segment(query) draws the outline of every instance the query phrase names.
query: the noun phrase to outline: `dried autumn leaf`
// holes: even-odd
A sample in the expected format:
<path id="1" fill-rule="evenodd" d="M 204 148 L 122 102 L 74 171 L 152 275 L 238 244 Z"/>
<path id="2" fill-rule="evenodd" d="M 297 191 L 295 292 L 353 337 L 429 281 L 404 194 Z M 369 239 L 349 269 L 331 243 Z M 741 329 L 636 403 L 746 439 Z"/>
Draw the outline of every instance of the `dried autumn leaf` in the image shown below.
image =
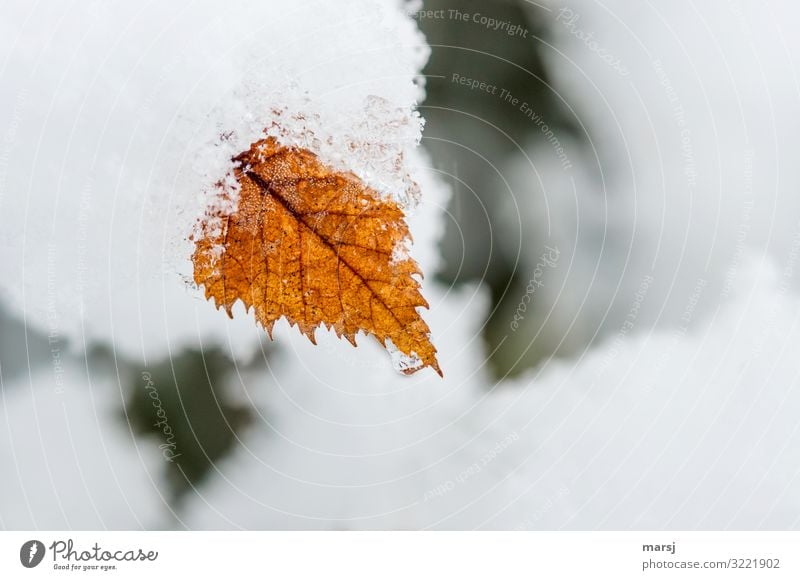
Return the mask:
<path id="1" fill-rule="evenodd" d="M 238 203 L 233 213 L 212 212 L 202 224 L 193 259 L 195 283 L 205 287 L 205 295 L 232 316 L 232 305 L 240 299 L 270 334 L 275 321 L 284 316 L 315 344 L 314 331 L 323 324 L 355 345 L 355 336 L 360 330 L 374 335 L 386 348 L 390 343 L 410 360 L 402 370 L 408 374 L 428 365 L 442 375 L 429 336 L 429 329 L 416 309 L 428 306 L 413 275 L 421 274 L 417 264 L 400 251 L 410 236 L 401 207 L 364 185 L 354 174 L 332 171 L 307 149 L 283 147 L 271 137 L 253 144 L 249 150 L 234 158 L 239 163 L 233 175 L 240 187 Z"/>

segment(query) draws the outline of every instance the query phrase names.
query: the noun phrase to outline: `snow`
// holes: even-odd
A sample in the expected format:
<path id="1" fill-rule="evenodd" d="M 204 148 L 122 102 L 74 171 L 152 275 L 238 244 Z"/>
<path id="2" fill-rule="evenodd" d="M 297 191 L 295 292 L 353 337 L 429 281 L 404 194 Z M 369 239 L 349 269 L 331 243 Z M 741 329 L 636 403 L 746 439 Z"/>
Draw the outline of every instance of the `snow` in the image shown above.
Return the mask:
<path id="1" fill-rule="evenodd" d="M 204 340 L 228 345 L 235 358 L 250 356 L 260 332 L 246 316 L 227 321 L 191 287 L 191 232 L 211 200 L 215 185 L 231 169 L 231 156 L 245 150 L 268 129 L 292 145 L 313 146 L 324 162 L 351 170 L 380 191 L 410 203 L 417 195 L 403 161 L 420 140 L 421 120 L 413 108 L 423 93 L 414 81 L 429 51 L 411 19 L 389 3 L 366 0 L 341 4 L 313 0 L 288 6 L 277 1 L 228 3 L 223 11 L 217 2 L 140 6 L 128 3 L 71 5 L 52 1 L 35 5 L 12 1 L 0 26 L 0 75 L 5 89 L 0 96 L 0 135 L 4 135 L 0 185 L 0 261 L 9 280 L 6 302 L 25 314 L 30 325 L 49 330 L 48 319 L 60 335 L 78 348 L 91 341 L 110 342 L 125 355 L 145 357 Z"/>
<path id="2" fill-rule="evenodd" d="M 519 211 L 531 225 L 522 242 L 533 250 L 519 272 L 522 279 L 530 279 L 541 250 L 547 243 L 562 250 L 563 260 L 548 276 L 546 286 L 539 294 L 540 316 L 528 318 L 520 331 L 530 338 L 542 331 L 563 355 L 583 351 L 593 336 L 613 333 L 630 306 L 631 297 L 645 276 L 655 277 L 638 317 L 637 328 L 679 325 L 685 300 L 701 279 L 708 283 L 696 315 L 707 316 L 735 290 L 731 287 L 748 249 L 783 264 L 800 229 L 800 174 L 796 170 L 795 152 L 800 121 L 797 116 L 800 43 L 791 24 L 800 14 L 796 3 L 780 0 L 765 2 L 716 0 L 700 3 L 685 1 L 644 5 L 635 9 L 622 0 L 547 2 L 554 37 L 544 54 L 554 75 L 553 89 L 589 143 L 583 147 L 565 135 L 558 135 L 574 167 L 566 171 L 551 146 L 524 149 L 506 170 L 515 193 L 504 212 L 516 222 Z M 514 237 L 497 236 L 507 256 L 518 255 Z"/>
<path id="3" fill-rule="evenodd" d="M 395 346 L 391 339 L 387 339 L 385 347 L 390 357 L 393 368 L 400 372 L 406 372 L 418 370 L 423 366 L 423 362 L 417 353 L 413 351 L 409 354 L 405 354 Z"/>
<path id="4" fill-rule="evenodd" d="M 9 529 L 149 529 L 165 520 L 166 504 L 161 501 L 156 483 L 160 473 L 159 458 L 146 447 L 139 447 L 120 414 L 122 402 L 118 383 L 111 374 L 96 373 L 88 374 L 78 361 L 65 361 L 59 373 L 50 365 L 44 365 L 41 370 L 5 383 L 1 392 L 3 428 L 0 432 L 0 459 L 4 467 L 4 476 L 0 482 L 0 528 Z"/>

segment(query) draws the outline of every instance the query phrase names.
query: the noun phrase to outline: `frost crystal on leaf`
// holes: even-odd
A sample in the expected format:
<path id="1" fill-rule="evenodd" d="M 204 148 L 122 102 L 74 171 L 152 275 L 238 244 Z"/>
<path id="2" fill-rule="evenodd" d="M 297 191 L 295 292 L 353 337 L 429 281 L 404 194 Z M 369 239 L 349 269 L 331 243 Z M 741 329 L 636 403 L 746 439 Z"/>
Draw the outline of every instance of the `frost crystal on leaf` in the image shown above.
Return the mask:
<path id="1" fill-rule="evenodd" d="M 421 358 L 413 351 L 409 354 L 404 353 L 393 344 L 391 339 L 387 339 L 385 347 L 391 358 L 392 367 L 398 371 L 407 374 L 415 371 L 421 368 L 424 364 Z"/>

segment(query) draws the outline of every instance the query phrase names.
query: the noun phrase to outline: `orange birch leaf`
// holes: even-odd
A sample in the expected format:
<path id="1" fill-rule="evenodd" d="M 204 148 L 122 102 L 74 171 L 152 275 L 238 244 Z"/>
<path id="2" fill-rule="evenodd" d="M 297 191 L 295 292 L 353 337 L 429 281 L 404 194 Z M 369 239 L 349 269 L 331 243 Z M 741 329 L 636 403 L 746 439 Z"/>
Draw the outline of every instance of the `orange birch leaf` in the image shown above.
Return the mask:
<path id="1" fill-rule="evenodd" d="M 410 237 L 401 207 L 363 184 L 356 175 L 331 170 L 307 149 L 283 147 L 271 137 L 253 144 L 249 150 L 234 158 L 238 163 L 233 175 L 240 188 L 238 203 L 231 212 L 212 211 L 201 225 L 193 257 L 194 281 L 205 288 L 205 295 L 231 316 L 234 303 L 240 299 L 248 311 L 252 306 L 257 320 L 271 334 L 274 323 L 284 316 L 315 344 L 314 330 L 322 324 L 356 345 L 355 336 L 360 330 L 373 335 L 388 349 L 389 342 L 410 361 L 402 370 L 408 374 L 427 366 L 442 374 L 436 358 L 436 350 L 429 338 L 429 328 L 416 309 L 428 306 L 415 275 L 421 275 L 418 265 L 401 251 Z"/>

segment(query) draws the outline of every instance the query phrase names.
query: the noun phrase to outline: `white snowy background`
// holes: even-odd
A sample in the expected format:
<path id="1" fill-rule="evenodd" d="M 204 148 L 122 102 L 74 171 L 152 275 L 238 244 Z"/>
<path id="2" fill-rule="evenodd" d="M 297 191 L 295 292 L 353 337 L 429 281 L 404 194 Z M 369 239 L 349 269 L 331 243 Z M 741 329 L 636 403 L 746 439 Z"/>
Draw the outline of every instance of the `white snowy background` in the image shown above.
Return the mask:
<path id="1" fill-rule="evenodd" d="M 275 122 L 286 141 L 315 149 L 330 164 L 351 169 L 378 189 L 408 203 L 416 258 L 426 273 L 435 271 L 448 191 L 420 143 L 424 125 L 414 109 L 425 97 L 420 73 L 430 51 L 404 3 L 373 0 L 270 2 L 6 2 L 0 24 L 0 297 L 15 334 L 0 346 L 15 350 L 21 372 L 0 368 L 0 528 L 470 529 L 795 528 L 800 524 L 800 401 L 798 261 L 800 254 L 800 126 L 800 41 L 793 33 L 800 9 L 787 0 L 648 3 L 584 0 L 546 5 L 554 35 L 545 50 L 557 93 L 587 133 L 589 149 L 566 146 L 574 168 L 566 172 L 552 149 L 524 148 L 502 169 L 515 195 L 507 211 L 539 225 L 526 233 L 522 279 L 532 279 L 544 244 L 559 247 L 560 257 L 533 298 L 548 306 L 558 332 L 576 328 L 585 339 L 575 355 L 549 359 L 521 377 L 495 382 L 487 371 L 479 332 L 490 300 L 480 285 L 450 289 L 428 276 L 423 283 L 429 321 L 445 378 L 424 370 L 408 378 L 394 371 L 384 350 L 364 337 L 357 349 L 320 330 L 316 348 L 285 323 L 275 327 L 276 350 L 266 373 L 245 367 L 230 379 L 238 396 L 257 410 L 257 421 L 177 513 L 169 513 L 157 484 L 164 458 L 118 419 L 125 393 L 118 372 L 88 367 L 82 353 L 99 343 L 145 367 L 153 357 L 217 345 L 238 362 L 258 356 L 263 333 L 246 314 L 229 320 L 192 288 L 189 233 L 231 158 Z M 35 366 L 28 355 L 26 328 L 50 337 L 51 359 Z M 537 325 L 525 318 L 518 336 L 536 337 Z M 618 57 L 628 74 L 602 60 L 601 53 Z"/>

